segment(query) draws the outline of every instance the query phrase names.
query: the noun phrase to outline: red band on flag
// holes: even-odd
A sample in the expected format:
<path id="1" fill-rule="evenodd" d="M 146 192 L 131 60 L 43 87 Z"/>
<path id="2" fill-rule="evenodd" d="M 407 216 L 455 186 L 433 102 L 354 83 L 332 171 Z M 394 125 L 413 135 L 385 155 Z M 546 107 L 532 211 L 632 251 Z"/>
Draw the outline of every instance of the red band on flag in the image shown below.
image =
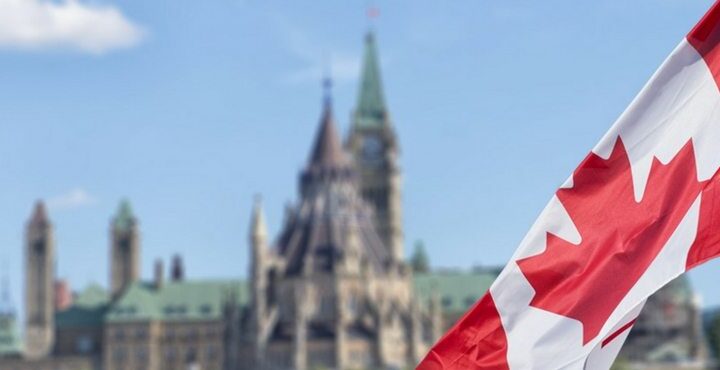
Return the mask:
<path id="1" fill-rule="evenodd" d="M 602 341 L 601 347 L 605 347 L 606 346 L 623 333 L 629 329 L 633 326 L 637 319 L 633 319 L 614 332 L 609 336 Z"/>
<path id="2" fill-rule="evenodd" d="M 507 362 L 507 340 L 501 320 L 492 297 L 489 292 L 479 301 L 461 318 L 445 336 L 441 338 L 418 366 L 416 370 L 505 370 L 509 369 Z"/>
<path id="3" fill-rule="evenodd" d="M 720 42 L 720 1 L 717 1 L 701 20 L 687 36 L 688 41 L 697 51 L 703 58 L 711 72 L 718 86 L 720 86 L 720 48 L 717 47 Z"/>

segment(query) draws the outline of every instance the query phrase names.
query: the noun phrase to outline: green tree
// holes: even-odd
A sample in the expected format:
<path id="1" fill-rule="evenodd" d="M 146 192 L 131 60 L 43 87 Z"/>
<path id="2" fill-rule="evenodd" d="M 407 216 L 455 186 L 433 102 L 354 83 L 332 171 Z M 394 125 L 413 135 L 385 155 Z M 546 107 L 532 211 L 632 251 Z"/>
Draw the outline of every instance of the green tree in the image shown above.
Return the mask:
<path id="1" fill-rule="evenodd" d="M 417 241 L 415 244 L 414 251 L 410 262 L 414 272 L 417 273 L 426 273 L 430 271 L 430 265 L 429 258 L 426 252 L 423 241 Z"/>

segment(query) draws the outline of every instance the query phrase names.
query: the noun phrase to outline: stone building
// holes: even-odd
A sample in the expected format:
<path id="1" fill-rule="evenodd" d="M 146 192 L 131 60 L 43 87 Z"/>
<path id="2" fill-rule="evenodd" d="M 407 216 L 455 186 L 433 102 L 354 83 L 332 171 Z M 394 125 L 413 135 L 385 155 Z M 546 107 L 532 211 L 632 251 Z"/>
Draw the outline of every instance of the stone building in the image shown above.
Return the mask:
<path id="1" fill-rule="evenodd" d="M 710 363 L 710 357 L 705 335 L 703 331 L 702 313 L 697 295 L 693 291 L 687 276 L 681 276 L 668 284 L 652 296 L 648 300 L 629 335 L 619 355 L 621 362 L 627 362 L 629 367 L 636 369 L 678 370 L 683 369 L 707 369 Z"/>
<path id="2" fill-rule="evenodd" d="M 383 92 L 375 37 L 367 34 L 358 98 L 344 142 L 334 120 L 328 85 L 317 132 L 306 164 L 299 176 L 297 203 L 288 207 L 279 235 L 270 238 L 259 198 L 254 205 L 248 243 L 251 258 L 247 281 L 232 279 L 198 280 L 188 278 L 181 256 L 174 256 L 166 274 L 162 261 L 156 261 L 152 279 L 140 279 L 141 242 L 140 223 L 127 200 L 122 202 L 109 224 L 109 288 L 93 284 L 68 296 L 68 285 L 56 282 L 53 226 L 42 202 L 37 204 L 27 225 L 24 249 L 25 279 L 24 341 L 19 340 L 15 312 L 0 294 L 0 370 L 215 370 L 399 369 L 412 367 L 436 339 L 482 296 L 500 271 L 496 269 L 428 271 L 426 266 L 415 271 L 405 260 L 398 139 Z M 689 348 L 698 355 L 693 314 L 682 314 L 695 306 L 679 304 L 678 325 L 668 329 L 668 338 L 676 334 L 684 338 L 670 350 L 654 350 L 641 335 L 628 341 L 629 349 L 662 358 Z M 657 318 L 653 315 L 645 327 L 651 334 Z"/>
<path id="3" fill-rule="evenodd" d="M 318 131 L 307 164 L 299 177 L 299 202 L 287 208 L 283 228 L 274 244 L 269 243 L 262 209 L 259 203 L 254 208 L 250 236 L 252 261 L 250 267 L 251 291 L 247 318 L 242 323 L 237 345 L 242 361 L 236 368 L 257 369 L 305 369 L 318 367 L 335 369 L 402 368 L 416 364 L 433 341 L 441 335 L 442 315 L 439 305 L 427 304 L 416 297 L 412 270 L 404 261 L 397 140 L 384 102 L 373 35 L 368 33 L 359 98 L 346 150 L 343 146 L 334 120 L 330 95 L 326 92 Z"/>
<path id="4" fill-rule="evenodd" d="M 301 174 L 299 187 L 300 199 L 297 205 L 287 210 L 285 223 L 276 243 L 269 246 L 260 204 L 255 207 L 251 236 L 252 251 L 250 316 L 245 326 L 244 350 L 254 361 L 243 363 L 247 369 L 306 369 L 319 366 L 326 368 L 401 368 L 417 362 L 435 338 L 439 337 L 441 328 L 431 322 L 441 320 L 440 309 L 427 310 L 414 298 L 412 271 L 402 258 L 401 229 L 395 225 L 384 225 L 389 219 L 399 219 L 399 211 L 394 210 L 395 197 L 399 197 L 397 179 L 379 180 L 372 176 L 373 185 L 362 187 L 358 167 L 372 166 L 366 171 L 375 176 L 398 176 L 393 154 L 384 153 L 396 148 L 368 140 L 365 145 L 380 152 L 361 151 L 372 156 L 362 158 L 363 162 L 354 162 L 344 151 L 333 119 L 330 98 L 326 97 L 319 130 L 307 165 Z M 383 211 L 379 215 L 361 192 L 364 188 Z"/>
<path id="5" fill-rule="evenodd" d="M 46 357 L 51 352 L 54 341 L 54 296 L 55 268 L 55 254 L 53 228 L 48 219 L 44 204 L 40 202 L 36 205 L 26 230 L 25 261 L 26 284 L 25 297 L 26 316 L 25 321 L 25 355 L 29 358 L 39 358 Z"/>
<path id="6" fill-rule="evenodd" d="M 123 200 L 109 225 L 109 289 L 94 284 L 68 297 L 68 286 L 55 277 L 55 248 L 52 225 L 42 202 L 38 202 L 27 226 L 25 251 L 26 295 L 24 348 L 17 340 L 14 314 L 0 313 L 0 339 L 13 338 L 12 347 L 0 345 L 0 369 L 120 370 L 161 369 L 236 370 L 242 369 L 387 368 L 412 367 L 444 329 L 486 290 L 495 275 L 484 273 L 443 272 L 415 274 L 404 259 L 399 145 L 384 98 L 374 35 L 367 34 L 357 106 L 344 144 L 333 118 L 329 87 L 322 109 L 320 124 L 308 161 L 299 178 L 299 201 L 287 210 L 282 232 L 272 241 L 268 235 L 260 201 L 255 205 L 249 235 L 251 258 L 248 280 L 188 280 L 180 256 L 174 257 L 167 275 L 161 261 L 156 262 L 153 279 L 140 279 L 141 238 L 140 225 L 128 202 Z"/>

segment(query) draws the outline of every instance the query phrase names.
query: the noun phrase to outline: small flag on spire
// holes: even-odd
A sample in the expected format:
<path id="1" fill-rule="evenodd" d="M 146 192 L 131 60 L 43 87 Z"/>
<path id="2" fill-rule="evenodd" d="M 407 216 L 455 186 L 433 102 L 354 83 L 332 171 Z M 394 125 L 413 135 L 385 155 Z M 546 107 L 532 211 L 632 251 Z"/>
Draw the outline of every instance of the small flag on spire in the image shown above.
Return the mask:
<path id="1" fill-rule="evenodd" d="M 380 13 L 380 9 L 374 6 L 369 6 L 367 10 L 367 17 L 371 19 L 375 19 L 375 18 L 379 17 Z"/>

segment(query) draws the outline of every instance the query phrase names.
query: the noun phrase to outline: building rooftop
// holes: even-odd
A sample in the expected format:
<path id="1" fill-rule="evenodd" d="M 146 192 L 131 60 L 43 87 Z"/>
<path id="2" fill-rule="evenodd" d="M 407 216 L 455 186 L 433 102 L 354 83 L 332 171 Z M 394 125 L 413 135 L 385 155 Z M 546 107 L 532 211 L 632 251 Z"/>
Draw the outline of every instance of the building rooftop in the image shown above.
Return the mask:
<path id="1" fill-rule="evenodd" d="M 480 298 L 484 295 L 497 276 L 497 270 L 469 271 L 454 270 L 419 274 L 414 275 L 414 283 L 415 291 L 422 305 L 427 305 L 432 298 L 433 294 L 437 294 L 443 311 L 449 313 L 463 313 L 468 309 Z"/>
<path id="2" fill-rule="evenodd" d="M 78 294 L 71 306 L 65 310 L 56 313 L 55 318 L 56 324 L 59 328 L 70 327 L 79 327 L 98 326 L 102 324 L 104 316 L 109 306 L 110 300 L 107 291 L 98 284 L 92 284 Z"/>
<path id="3" fill-rule="evenodd" d="M 182 321 L 217 320 L 222 317 L 224 304 L 231 295 L 241 307 L 249 303 L 249 288 L 246 281 L 239 280 L 191 280 L 176 282 L 167 282 L 158 289 L 152 282 L 139 282 L 132 284 L 117 301 L 111 303 L 107 291 L 97 284 L 90 285 L 77 295 L 73 305 L 69 309 L 56 313 L 56 325 L 61 328 L 74 327 L 101 326 L 104 322 L 111 323 L 151 321 Z M 415 275 L 415 290 L 423 305 L 428 305 L 433 294 L 437 294 L 440 299 L 442 310 L 451 313 L 463 313 L 484 294 L 496 277 L 496 273 L 488 271 L 446 271 Z"/>
<path id="4" fill-rule="evenodd" d="M 246 284 L 240 280 L 190 280 L 177 282 L 169 281 L 158 288 L 152 283 L 142 282 L 134 283 L 127 290 L 116 302 L 112 304 L 105 317 L 105 321 L 110 323 L 144 321 L 181 321 L 216 320 L 222 317 L 223 306 L 229 297 L 234 296 L 238 304 L 245 305 L 250 298 Z"/>

